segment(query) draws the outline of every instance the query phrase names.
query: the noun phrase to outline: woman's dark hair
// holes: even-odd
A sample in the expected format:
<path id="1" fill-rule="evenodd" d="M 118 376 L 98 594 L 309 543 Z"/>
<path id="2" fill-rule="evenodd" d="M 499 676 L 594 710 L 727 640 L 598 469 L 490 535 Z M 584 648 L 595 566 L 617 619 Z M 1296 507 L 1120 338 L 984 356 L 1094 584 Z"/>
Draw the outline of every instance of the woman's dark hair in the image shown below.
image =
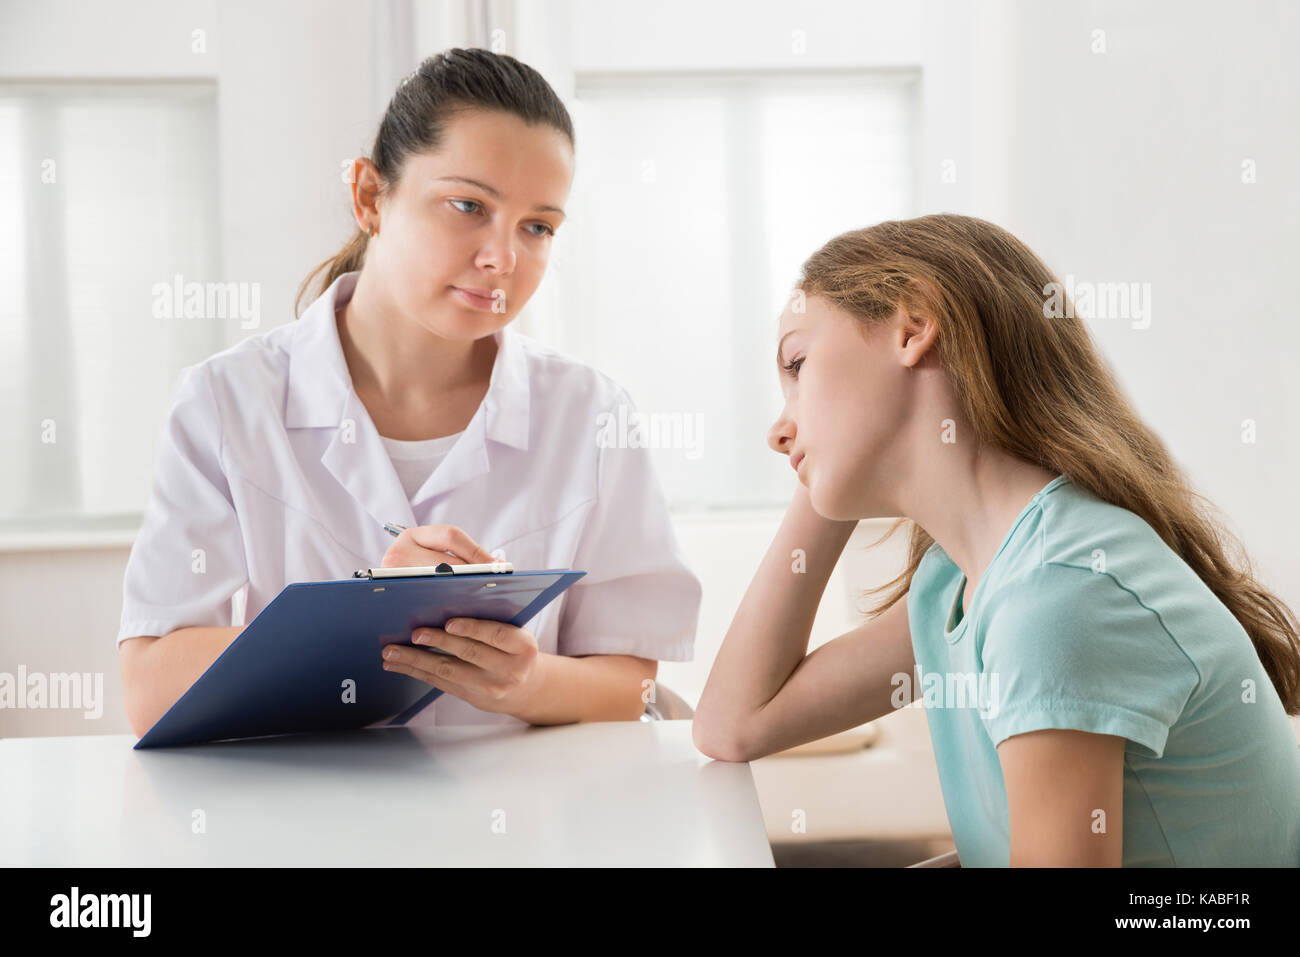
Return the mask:
<path id="1" fill-rule="evenodd" d="M 442 143 L 447 122 L 459 112 L 478 109 L 512 114 L 530 125 L 546 124 L 563 133 L 571 145 L 575 144 L 572 121 L 562 101 L 538 71 L 511 56 L 476 48 L 452 48 L 426 58 L 397 88 L 383 116 L 369 157 L 383 180 L 381 190 L 385 195 L 396 189 L 409 156 L 437 151 Z M 313 280 L 324 270 L 324 279 L 315 295 L 327 289 L 340 275 L 362 268 L 369 236 L 360 228 L 338 253 L 316 266 L 300 286 L 295 302 L 295 316 Z"/>

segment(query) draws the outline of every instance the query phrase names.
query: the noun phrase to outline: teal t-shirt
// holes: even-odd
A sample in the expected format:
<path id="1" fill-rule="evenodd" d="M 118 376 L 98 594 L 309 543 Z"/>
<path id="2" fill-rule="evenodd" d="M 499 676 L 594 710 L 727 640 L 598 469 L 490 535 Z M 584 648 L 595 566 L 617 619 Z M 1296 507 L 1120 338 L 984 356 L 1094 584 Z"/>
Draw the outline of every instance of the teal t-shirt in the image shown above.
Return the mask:
<path id="1" fill-rule="evenodd" d="M 1208 587 L 1144 520 L 1059 476 L 1040 490 L 1018 516 L 963 612 L 958 612 L 966 577 L 936 542 L 923 556 L 906 599 L 917 670 L 916 696 L 924 701 L 949 821 L 962 866 L 1008 866 L 1010 834 L 1006 794 L 996 746 L 1009 736 L 1040 729 L 1073 729 L 1124 737 L 1123 866 L 1300 866 L 1300 748 L 1286 712 L 1244 629 Z"/>

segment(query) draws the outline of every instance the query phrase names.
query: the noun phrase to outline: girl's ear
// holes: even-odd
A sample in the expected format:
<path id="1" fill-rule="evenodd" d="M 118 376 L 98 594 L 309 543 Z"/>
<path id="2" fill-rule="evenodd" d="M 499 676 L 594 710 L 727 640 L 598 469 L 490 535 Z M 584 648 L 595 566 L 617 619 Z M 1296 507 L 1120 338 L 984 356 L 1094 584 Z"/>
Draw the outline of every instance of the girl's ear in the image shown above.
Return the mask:
<path id="1" fill-rule="evenodd" d="M 937 325 L 931 317 L 924 313 L 900 306 L 894 318 L 894 340 L 903 355 L 903 363 L 909 367 L 917 365 L 937 340 Z"/>

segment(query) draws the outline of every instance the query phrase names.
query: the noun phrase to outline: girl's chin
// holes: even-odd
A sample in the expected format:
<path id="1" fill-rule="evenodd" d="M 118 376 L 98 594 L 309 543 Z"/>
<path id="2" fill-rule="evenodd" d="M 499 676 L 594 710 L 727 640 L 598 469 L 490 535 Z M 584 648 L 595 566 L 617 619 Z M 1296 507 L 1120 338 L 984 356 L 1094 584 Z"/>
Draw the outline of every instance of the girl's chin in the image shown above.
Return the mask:
<path id="1" fill-rule="evenodd" d="M 824 501 L 822 496 L 810 480 L 803 483 L 807 487 L 808 493 L 809 503 L 817 514 L 823 518 L 832 519 L 833 517 L 829 512 L 833 511 L 833 503 L 828 503 Z"/>
<path id="2" fill-rule="evenodd" d="M 824 488 L 818 489 L 817 485 L 810 479 L 807 484 L 809 503 L 815 512 L 821 517 L 830 521 L 842 521 L 857 520 L 862 516 L 855 514 L 854 508 L 846 503 L 836 500 L 833 495 L 828 498 Z"/>

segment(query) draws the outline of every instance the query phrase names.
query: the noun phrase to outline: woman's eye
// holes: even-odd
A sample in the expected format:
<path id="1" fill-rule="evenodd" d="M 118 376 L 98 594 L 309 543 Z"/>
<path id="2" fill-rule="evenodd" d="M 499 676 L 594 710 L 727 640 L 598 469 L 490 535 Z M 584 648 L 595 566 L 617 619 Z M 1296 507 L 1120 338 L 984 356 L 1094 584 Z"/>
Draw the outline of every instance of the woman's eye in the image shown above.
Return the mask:
<path id="1" fill-rule="evenodd" d="M 799 370 L 805 359 L 801 357 L 783 365 L 784 372 L 792 378 L 797 379 Z"/>
<path id="2" fill-rule="evenodd" d="M 448 202 L 457 210 L 470 215 L 477 215 L 484 211 L 482 204 L 472 200 L 452 199 Z M 539 237 L 554 236 L 554 231 L 548 224 L 542 223 L 530 224 L 528 228 L 532 235 Z M 539 231 L 533 231 L 535 227 Z"/>

